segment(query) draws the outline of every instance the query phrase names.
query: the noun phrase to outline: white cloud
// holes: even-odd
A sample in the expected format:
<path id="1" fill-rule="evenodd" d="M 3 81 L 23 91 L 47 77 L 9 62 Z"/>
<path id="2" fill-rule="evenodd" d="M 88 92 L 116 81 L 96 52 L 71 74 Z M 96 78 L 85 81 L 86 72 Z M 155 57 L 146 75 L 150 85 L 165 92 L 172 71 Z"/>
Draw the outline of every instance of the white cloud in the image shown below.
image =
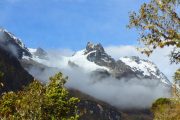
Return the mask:
<path id="1" fill-rule="evenodd" d="M 55 50 L 48 50 L 48 54 L 52 55 L 53 56 L 58 54 L 58 56 L 71 56 L 76 52 L 70 49 L 57 49 Z"/>
<path id="2" fill-rule="evenodd" d="M 65 76 L 68 76 L 69 79 L 66 84 L 66 87 L 76 89 L 82 92 L 94 97 L 98 99 L 106 102 L 114 106 L 122 108 L 146 108 L 151 106 L 151 105 L 154 101 L 155 100 L 160 97 L 170 97 L 169 90 L 170 92 L 169 87 L 166 87 L 155 80 L 149 80 L 127 79 L 129 80 L 125 79 L 118 80 L 112 77 L 108 77 L 103 79 L 99 79 L 99 77 L 91 73 L 91 70 L 87 69 L 85 70 L 81 68 L 71 67 L 67 65 L 68 63 L 68 59 L 63 59 L 61 55 L 57 52 L 52 55 L 49 60 L 45 62 L 43 60 L 41 63 L 54 67 L 55 67 L 59 68 L 54 70 L 50 68 L 47 68 L 44 72 L 40 71 L 35 68 L 30 69 L 29 73 L 31 73 L 44 82 L 47 82 L 47 78 L 52 75 L 58 71 L 62 71 Z"/>

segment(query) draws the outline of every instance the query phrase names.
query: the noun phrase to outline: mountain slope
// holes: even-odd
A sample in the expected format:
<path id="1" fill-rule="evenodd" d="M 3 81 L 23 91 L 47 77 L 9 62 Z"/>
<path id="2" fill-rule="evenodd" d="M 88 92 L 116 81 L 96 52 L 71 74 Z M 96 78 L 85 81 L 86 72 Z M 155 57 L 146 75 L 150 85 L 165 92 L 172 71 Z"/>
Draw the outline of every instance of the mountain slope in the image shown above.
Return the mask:
<path id="1" fill-rule="evenodd" d="M 34 78 L 22 67 L 18 59 L 22 58 L 23 55 L 31 56 L 31 54 L 25 46 L 19 39 L 15 37 L 5 29 L 0 29 L 0 72 L 4 73 L 3 74 L 3 75 L 0 82 L 2 83 L 2 85 L 0 89 L 0 94 L 7 91 L 14 91 L 22 89 L 22 88 L 32 82 Z"/>
<path id="2" fill-rule="evenodd" d="M 140 59 L 140 58 L 136 56 L 131 56 L 133 57 L 123 57 L 119 59 L 127 65 L 130 66 L 133 71 L 138 74 L 139 74 L 145 78 L 159 79 L 162 82 L 166 84 L 170 85 L 172 84 L 162 72 L 160 72 L 160 71 L 155 64 L 150 61 L 142 59 Z"/>
<path id="3" fill-rule="evenodd" d="M 3 85 L 4 86 L 0 88 L 0 94 L 6 91 L 14 91 L 19 90 L 23 88 L 23 86 L 25 86 L 32 82 L 33 81 L 33 77 L 26 71 L 24 69 L 21 65 L 19 61 L 18 62 L 17 58 L 10 54 L 5 50 L 1 48 L 0 49 L 0 71 L 4 74 L 1 80 L 1 82 Z"/>

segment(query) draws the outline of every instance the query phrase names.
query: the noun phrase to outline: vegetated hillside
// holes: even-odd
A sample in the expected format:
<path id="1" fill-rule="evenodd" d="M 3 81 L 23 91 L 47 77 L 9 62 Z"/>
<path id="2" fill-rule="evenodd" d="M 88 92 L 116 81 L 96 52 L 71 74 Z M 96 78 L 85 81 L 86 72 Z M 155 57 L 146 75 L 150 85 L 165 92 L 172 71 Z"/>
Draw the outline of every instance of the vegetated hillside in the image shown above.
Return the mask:
<path id="1" fill-rule="evenodd" d="M 2 83 L 0 90 L 0 94 L 6 91 L 14 91 L 19 90 L 23 88 L 23 86 L 27 85 L 33 81 L 33 77 L 25 70 L 24 69 L 21 65 L 17 58 L 10 53 L 5 50 L 1 48 L 0 49 L 0 72 L 2 73 L 2 77 L 0 82 Z"/>
<path id="2" fill-rule="evenodd" d="M 80 120 L 153 120 L 153 116 L 150 110 L 151 109 L 123 109 L 117 108 L 108 104 L 108 103 L 98 100 L 97 99 L 90 96 L 77 90 L 71 89 L 69 91 L 71 96 L 80 98 L 80 102 L 78 104 L 78 108 L 81 114 L 80 115 Z"/>

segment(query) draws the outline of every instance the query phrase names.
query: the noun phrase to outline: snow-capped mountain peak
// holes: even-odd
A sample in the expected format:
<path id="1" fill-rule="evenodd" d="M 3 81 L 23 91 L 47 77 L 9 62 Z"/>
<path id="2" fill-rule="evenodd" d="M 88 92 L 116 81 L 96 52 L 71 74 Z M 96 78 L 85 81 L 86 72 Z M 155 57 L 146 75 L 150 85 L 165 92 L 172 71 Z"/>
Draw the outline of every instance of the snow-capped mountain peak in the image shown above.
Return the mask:
<path id="1" fill-rule="evenodd" d="M 22 40 L 16 37 L 14 36 L 16 35 L 14 35 L 5 29 L 1 28 L 0 27 L 0 32 L 1 36 L 5 36 L 2 34 L 6 34 L 7 35 L 14 40 L 17 44 L 23 48 L 25 48 L 25 46 L 23 42 L 20 41 Z M 3 38 L 2 40 L 4 40 Z"/>
<path id="2" fill-rule="evenodd" d="M 22 39 L 20 39 L 16 37 L 11 33 L 6 30 L 7 29 L 0 28 L 0 44 L 1 42 L 0 46 L 9 52 L 13 55 L 20 59 L 25 55 L 26 56 L 32 57 L 30 56 L 32 56 L 28 49 L 27 48 L 21 40 Z"/>
<path id="3" fill-rule="evenodd" d="M 156 79 L 160 79 L 162 82 L 170 85 L 171 83 L 164 74 L 160 72 L 160 71 L 154 63 L 147 60 L 141 59 L 139 57 L 135 56 L 130 56 L 132 57 L 122 57 L 119 59 L 127 65 L 131 67 L 134 72 L 141 74 L 146 77 L 150 77 Z"/>
<path id="4" fill-rule="evenodd" d="M 48 54 L 46 51 L 39 47 L 40 48 L 35 49 L 31 48 L 28 48 L 28 49 L 32 55 L 32 57 L 37 57 L 42 59 L 46 59 Z"/>
<path id="5" fill-rule="evenodd" d="M 95 44 L 88 42 L 85 50 L 82 50 L 77 52 L 71 57 L 65 60 L 71 61 L 69 62 L 77 65 L 75 66 L 79 66 L 85 69 L 88 69 L 92 71 L 99 69 L 107 71 L 113 76 L 119 79 L 122 78 L 135 78 L 133 77 L 140 79 L 157 79 L 166 84 L 171 85 L 171 83 L 164 74 L 160 72 L 160 71 L 155 64 L 147 60 L 141 59 L 140 58 L 136 56 L 128 57 L 123 57 L 116 61 L 116 60 L 106 53 L 102 45 L 100 44 Z"/>
<path id="6" fill-rule="evenodd" d="M 118 79 L 124 78 L 131 79 L 129 78 L 148 79 L 158 79 L 162 82 L 166 84 L 171 85 L 171 84 L 164 74 L 160 72 L 160 71 L 155 64 L 149 61 L 140 59 L 140 58 L 135 56 L 133 57 L 123 57 L 118 60 L 117 61 L 107 54 L 103 47 L 99 42 L 99 44 L 95 44 L 88 42 L 86 48 L 86 49 L 76 52 L 73 56 L 69 57 L 62 57 L 65 65 L 63 66 L 71 65 L 78 66 L 78 67 L 90 72 L 99 71 L 97 70 L 106 71 L 104 73 L 112 76 Z M 5 29 L 0 29 L 0 42 L 3 44 L 0 44 L 2 46 L 7 46 L 9 51 L 13 53 L 14 49 L 12 49 L 12 46 L 15 47 L 17 53 L 17 57 L 20 59 L 32 60 L 42 64 L 45 62 L 48 63 L 48 56 L 46 52 L 43 49 L 39 48 L 36 49 L 28 48 L 22 43 L 20 39 L 16 37 Z M 52 67 L 56 67 L 55 64 L 54 66 L 50 66 Z"/>
<path id="7" fill-rule="evenodd" d="M 103 47 L 99 42 L 99 44 L 95 44 L 88 42 L 86 48 L 86 50 L 84 52 L 85 55 L 87 55 L 87 59 L 90 61 L 95 63 L 100 66 L 105 66 L 109 68 L 112 67 L 114 67 L 115 60 L 108 55 L 105 51 Z"/>

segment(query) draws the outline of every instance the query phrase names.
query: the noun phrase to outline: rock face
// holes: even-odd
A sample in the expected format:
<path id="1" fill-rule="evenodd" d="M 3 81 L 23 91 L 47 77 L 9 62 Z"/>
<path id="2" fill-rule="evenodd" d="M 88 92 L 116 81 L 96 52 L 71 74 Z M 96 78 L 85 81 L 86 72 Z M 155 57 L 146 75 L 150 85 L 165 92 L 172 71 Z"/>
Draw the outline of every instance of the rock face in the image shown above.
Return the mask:
<path id="1" fill-rule="evenodd" d="M 25 86 L 32 82 L 33 81 L 33 77 L 25 70 L 24 69 L 21 65 L 17 58 L 16 57 L 5 50 L 1 48 L 0 49 L 0 71 L 4 74 L 0 82 L 4 85 L 0 88 L 0 94 L 7 91 L 15 91 L 19 90 L 23 88 L 23 86 Z"/>
<path id="2" fill-rule="evenodd" d="M 121 61 L 122 60 L 115 61 L 111 56 L 107 54 L 101 44 L 98 44 L 96 45 L 89 42 L 88 43 L 86 47 L 86 49 L 84 53 L 86 56 L 88 53 L 87 59 L 92 62 L 93 62 L 98 65 L 100 66 L 104 66 L 111 70 L 112 73 L 111 74 L 117 78 L 127 77 L 134 76 L 134 77 L 136 76 L 129 66 L 128 66 Z"/>
<path id="3" fill-rule="evenodd" d="M 77 90 L 70 89 L 69 91 L 70 95 L 70 96 L 74 96 L 80 98 L 80 102 L 77 105 L 79 111 L 78 111 L 80 114 L 80 120 L 124 120 L 124 118 L 122 118 L 122 113 L 116 108 L 106 103 L 105 103 L 85 94 L 84 93 Z"/>
<path id="4" fill-rule="evenodd" d="M 80 118 L 80 120 L 124 120 L 121 117 L 121 113 L 115 108 L 111 106 L 107 106 L 99 104 L 97 102 L 89 100 L 81 100 L 79 104 L 78 103 L 78 107 L 83 114 L 82 115 Z"/>
<path id="5" fill-rule="evenodd" d="M 106 53 L 104 49 L 101 44 L 99 44 L 95 45 L 89 42 L 88 43 L 86 47 L 86 49 L 84 53 L 85 55 L 88 54 L 87 59 L 92 62 L 94 62 L 99 65 L 102 66 L 104 66 L 112 68 L 112 69 L 115 68 L 116 63 L 114 59 L 112 58 L 107 54 Z"/>

